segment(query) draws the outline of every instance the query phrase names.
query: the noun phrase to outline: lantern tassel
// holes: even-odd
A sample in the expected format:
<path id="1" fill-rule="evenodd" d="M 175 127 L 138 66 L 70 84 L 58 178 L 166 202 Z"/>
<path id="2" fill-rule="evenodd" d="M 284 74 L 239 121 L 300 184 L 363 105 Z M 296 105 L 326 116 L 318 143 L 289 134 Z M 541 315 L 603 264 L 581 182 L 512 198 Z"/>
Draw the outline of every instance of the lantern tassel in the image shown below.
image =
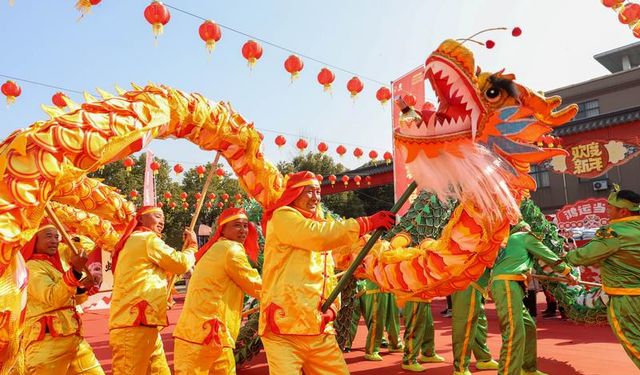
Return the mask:
<path id="1" fill-rule="evenodd" d="M 216 42 L 216 41 L 212 39 L 207 41 L 206 42 L 206 48 L 209 54 L 210 54 L 215 50 Z"/>
<path id="2" fill-rule="evenodd" d="M 15 96 L 10 96 L 10 95 L 6 97 L 6 99 L 7 107 L 11 105 L 15 102 L 16 98 Z"/>
<path id="3" fill-rule="evenodd" d="M 152 30 L 155 38 L 157 39 L 158 36 L 163 34 L 163 24 L 161 23 L 154 23 L 152 26 Z"/>
<path id="4" fill-rule="evenodd" d="M 255 65 L 256 65 L 257 61 L 257 59 L 255 58 L 249 58 L 247 62 L 247 64 L 250 70 L 252 70 Z"/>
<path id="5" fill-rule="evenodd" d="M 295 73 L 291 73 L 291 77 L 290 84 L 291 84 L 296 80 L 297 80 L 299 76 L 299 72 L 293 72 Z"/>

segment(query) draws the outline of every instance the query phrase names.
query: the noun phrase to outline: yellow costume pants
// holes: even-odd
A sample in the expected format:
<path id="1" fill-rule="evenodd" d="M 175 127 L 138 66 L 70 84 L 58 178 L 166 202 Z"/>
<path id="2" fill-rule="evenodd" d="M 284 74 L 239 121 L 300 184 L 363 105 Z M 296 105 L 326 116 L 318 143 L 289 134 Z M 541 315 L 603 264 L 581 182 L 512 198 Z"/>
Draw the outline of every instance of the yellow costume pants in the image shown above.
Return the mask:
<path id="1" fill-rule="evenodd" d="M 132 327 L 113 329 L 110 332 L 109 343 L 113 352 L 112 363 L 112 367 L 113 375 L 171 375 L 169 367 L 166 359 L 160 334 L 158 328 L 154 327 L 138 326 Z"/>
<path id="2" fill-rule="evenodd" d="M 310 336 L 286 335 L 279 335 L 267 331 L 261 339 L 266 352 L 269 369 L 269 373 L 273 375 L 299 375 L 303 369 L 305 375 L 332 375 L 349 374 L 343 355 L 339 348 L 334 335 L 326 334 Z"/>
<path id="3" fill-rule="evenodd" d="M 201 345 L 185 341 L 175 337 L 174 344 L 174 369 L 176 375 L 236 375 L 236 366 L 232 348 L 226 347 L 222 348 L 217 346 L 207 345 Z"/>
<path id="4" fill-rule="evenodd" d="M 46 334 L 43 340 L 32 342 L 26 349 L 25 355 L 27 375 L 66 375 L 78 374 L 104 375 L 104 372 L 95 356 L 91 347 L 81 336 L 75 335 L 55 338 L 48 334 Z"/>

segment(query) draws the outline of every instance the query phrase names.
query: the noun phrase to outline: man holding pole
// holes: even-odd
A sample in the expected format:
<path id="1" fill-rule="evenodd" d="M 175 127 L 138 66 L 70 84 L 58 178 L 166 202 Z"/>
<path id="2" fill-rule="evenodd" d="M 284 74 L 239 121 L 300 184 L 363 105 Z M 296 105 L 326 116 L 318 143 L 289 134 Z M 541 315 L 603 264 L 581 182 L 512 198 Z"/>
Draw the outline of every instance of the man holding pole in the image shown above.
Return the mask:
<path id="1" fill-rule="evenodd" d="M 340 306 L 336 299 L 323 314 L 321 307 L 335 286 L 334 265 L 331 249 L 355 243 L 361 235 L 379 228 L 389 229 L 395 222 L 393 213 L 383 211 L 369 217 L 339 221 L 325 220 L 320 207 L 320 184 L 312 172 L 298 172 L 288 176 L 285 191 L 274 205 L 266 208 L 263 218 L 263 229 L 266 233 L 260 313 L 259 333 L 264 345 L 271 374 L 300 374 L 303 369 L 306 375 L 328 374 L 348 374 L 347 366 L 334 336 L 333 321 Z"/>
<path id="2" fill-rule="evenodd" d="M 608 309 L 608 316 L 610 324 L 615 334 L 629 356 L 638 368 L 640 368 L 640 195 L 630 190 L 622 190 L 616 185 L 613 192 L 608 196 L 608 208 L 610 223 L 596 232 L 596 238 L 584 246 L 568 253 L 566 257 L 567 262 L 574 265 L 585 265 L 600 264 L 603 289 L 610 297 Z"/>
<path id="3" fill-rule="evenodd" d="M 244 293 L 258 299 L 261 289 L 261 279 L 256 269 L 252 268 L 247 259 L 248 255 L 255 263 L 258 255 L 258 235 L 255 226 L 249 222 L 246 211 L 240 208 L 227 208 L 218 218 L 216 231 L 209 241 L 196 254 L 197 261 L 187 293 L 184 306 L 173 335 L 175 339 L 174 369 L 177 375 L 236 374 L 233 351 L 240 328 Z"/>
<path id="4" fill-rule="evenodd" d="M 26 373 L 36 375 L 85 374 L 104 374 L 104 373 L 90 346 L 84 339 L 81 332 L 81 320 L 76 310 L 77 298 L 85 295 L 94 288 L 93 280 L 83 277 L 87 258 L 73 253 L 68 260 L 71 268 L 64 270 L 58 250 L 60 242 L 59 233 L 55 226 L 45 221 L 30 241 L 25 245 L 21 251 L 29 271 L 28 296 L 25 318 L 25 328 L 22 340 L 22 347 L 25 351 L 26 361 Z"/>
<path id="5" fill-rule="evenodd" d="M 188 228 L 184 233 L 184 250 L 180 252 L 167 245 L 160 237 L 164 227 L 164 214 L 158 206 L 144 206 L 138 210 L 136 216 L 129 224 L 114 250 L 112 264 L 114 283 L 109 322 L 110 336 L 110 343 L 113 353 L 113 375 L 170 374 L 161 339 L 159 329 L 168 325 L 166 310 L 167 306 L 168 286 L 167 273 L 181 274 L 189 270 L 195 262 L 194 254 L 197 249 L 196 234 Z"/>

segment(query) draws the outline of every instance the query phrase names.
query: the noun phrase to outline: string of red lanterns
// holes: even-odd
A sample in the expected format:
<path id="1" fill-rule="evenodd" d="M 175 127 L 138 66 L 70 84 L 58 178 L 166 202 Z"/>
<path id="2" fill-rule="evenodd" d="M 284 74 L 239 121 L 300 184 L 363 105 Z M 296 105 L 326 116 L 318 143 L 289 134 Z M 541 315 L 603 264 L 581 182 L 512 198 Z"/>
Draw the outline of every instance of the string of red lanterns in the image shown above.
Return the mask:
<path id="1" fill-rule="evenodd" d="M 628 26 L 636 38 L 640 38 L 640 4 L 633 2 L 622 0 L 602 0 L 603 5 L 611 9 L 617 13 L 619 22 Z"/>

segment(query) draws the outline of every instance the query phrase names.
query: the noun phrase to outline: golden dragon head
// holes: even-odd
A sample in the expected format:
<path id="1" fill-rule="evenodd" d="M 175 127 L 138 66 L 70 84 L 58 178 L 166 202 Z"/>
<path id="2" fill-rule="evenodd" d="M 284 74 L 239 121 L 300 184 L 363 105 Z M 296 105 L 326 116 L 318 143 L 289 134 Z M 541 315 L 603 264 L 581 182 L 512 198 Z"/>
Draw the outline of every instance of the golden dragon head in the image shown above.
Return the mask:
<path id="1" fill-rule="evenodd" d="M 501 71 L 495 73 L 483 72 L 476 66 L 472 52 L 455 40 L 445 40 L 427 59 L 425 65 L 425 80 L 429 81 L 439 102 L 437 109 L 427 104 L 419 113 L 406 106 L 402 100 L 397 100 L 403 111 L 399 127 L 393 130 L 396 148 L 405 158 L 409 172 L 422 188 L 433 191 L 441 197 L 458 199 L 471 198 L 479 209 L 497 215 L 507 214 L 513 221 L 519 215 L 517 207 L 521 198 L 536 188 L 535 181 L 528 175 L 530 163 L 537 163 L 565 152 L 550 134 L 553 128 L 571 120 L 577 112 L 577 106 L 570 105 L 556 112 L 562 101 L 558 96 L 547 98 L 515 82 L 515 76 Z"/>

